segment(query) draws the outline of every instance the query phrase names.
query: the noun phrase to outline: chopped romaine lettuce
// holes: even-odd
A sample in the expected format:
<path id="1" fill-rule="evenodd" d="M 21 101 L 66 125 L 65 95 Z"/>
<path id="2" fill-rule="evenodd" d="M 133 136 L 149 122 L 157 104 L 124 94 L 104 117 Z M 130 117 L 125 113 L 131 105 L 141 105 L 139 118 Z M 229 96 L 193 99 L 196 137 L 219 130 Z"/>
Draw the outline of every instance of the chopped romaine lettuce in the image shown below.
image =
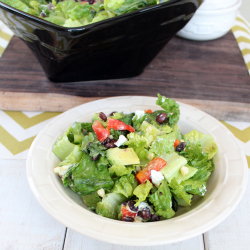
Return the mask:
<path id="1" fill-rule="evenodd" d="M 218 149 L 213 137 L 211 136 L 213 135 L 206 134 L 202 134 L 195 130 L 193 130 L 184 136 L 187 141 L 189 141 L 189 143 L 193 143 L 195 144 L 200 143 L 202 148 L 203 152 L 208 154 L 208 159 L 210 159 L 217 153 Z"/>
<path id="2" fill-rule="evenodd" d="M 105 217 L 113 219 L 118 219 L 118 206 L 123 202 L 127 200 L 127 198 L 123 195 L 119 193 L 108 193 L 102 200 L 102 201 L 97 203 L 96 209 L 96 213 Z"/>
<path id="3" fill-rule="evenodd" d="M 153 194 L 149 196 L 149 200 L 154 206 L 155 212 L 156 210 L 156 215 L 161 216 L 167 219 L 173 217 L 175 213 L 173 209 L 172 208 L 172 197 L 169 186 L 168 185 L 166 180 L 163 180 L 163 181 L 158 190 Z"/>
<path id="4" fill-rule="evenodd" d="M 137 185 L 138 184 L 133 174 L 129 174 L 121 177 L 116 181 L 113 188 L 111 192 L 115 193 L 119 193 L 124 195 L 125 197 L 129 198 L 133 196 L 133 192 Z"/>
<path id="5" fill-rule="evenodd" d="M 137 186 L 133 192 L 134 195 L 139 199 L 135 205 L 136 206 L 138 206 L 142 201 L 146 200 L 146 199 L 149 194 L 149 193 L 153 186 L 151 182 L 147 180 L 146 182 Z"/>
<path id="6" fill-rule="evenodd" d="M 112 176 L 114 174 L 119 177 L 120 176 L 121 176 L 125 175 L 130 174 L 134 171 L 135 171 L 135 167 L 136 169 L 135 165 L 131 166 L 117 165 L 111 165 L 113 166 L 109 168 L 109 171 Z"/>
<path id="7" fill-rule="evenodd" d="M 96 161 L 92 161 L 90 156 L 88 154 L 84 153 L 83 152 L 83 156 L 79 163 L 72 168 L 67 171 L 69 173 L 67 178 L 68 184 L 72 189 L 73 190 L 78 193 L 84 195 L 88 195 L 100 189 L 101 188 L 107 189 L 111 189 L 113 187 L 114 183 L 110 176 L 108 169 L 103 167 L 102 170 L 98 169 L 97 167 L 97 163 Z"/>

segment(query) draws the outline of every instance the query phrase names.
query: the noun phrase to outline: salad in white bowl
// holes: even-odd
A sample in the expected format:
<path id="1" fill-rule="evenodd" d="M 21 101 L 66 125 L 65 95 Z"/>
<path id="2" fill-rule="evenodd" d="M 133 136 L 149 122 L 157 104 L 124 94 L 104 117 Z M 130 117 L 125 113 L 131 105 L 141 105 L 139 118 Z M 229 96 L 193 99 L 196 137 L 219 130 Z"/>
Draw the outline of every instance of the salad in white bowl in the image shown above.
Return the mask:
<path id="1" fill-rule="evenodd" d="M 195 195 L 202 196 L 206 193 L 206 183 L 215 167 L 213 159 L 218 149 L 212 135 L 202 134 L 195 130 L 183 135 L 177 124 L 180 114 L 179 104 L 173 100 L 162 96 L 158 94 L 157 104 L 160 110 L 138 110 L 129 114 L 122 112 L 113 112 L 109 115 L 102 112 L 93 114 L 92 122 L 75 122 L 55 143 L 52 151 L 61 161 L 54 171 L 62 181 L 64 186 L 70 188 L 80 195 L 85 205 L 91 210 L 104 217 L 129 222 L 148 222 L 168 219 L 174 216 L 179 206 L 190 206 Z"/>

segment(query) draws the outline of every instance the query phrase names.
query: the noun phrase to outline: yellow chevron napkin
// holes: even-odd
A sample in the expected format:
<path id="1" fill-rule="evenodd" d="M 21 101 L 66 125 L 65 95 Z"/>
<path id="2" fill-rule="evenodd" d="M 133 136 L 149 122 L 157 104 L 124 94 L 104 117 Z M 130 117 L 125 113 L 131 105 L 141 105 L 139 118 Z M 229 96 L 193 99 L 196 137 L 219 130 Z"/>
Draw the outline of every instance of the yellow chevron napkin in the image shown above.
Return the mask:
<path id="1" fill-rule="evenodd" d="M 7 47 L 13 35 L 13 33 L 1 20 L 0 22 L 0 57 L 1 57 L 4 51 Z"/>
<path id="2" fill-rule="evenodd" d="M 60 113 L 56 112 L 30 112 L 8 111 L 4 111 L 0 110 L 0 159 L 26 159 L 27 155 L 29 149 L 31 144 L 35 137 L 48 122 Z M 244 122 L 229 122 L 221 121 L 235 136 L 237 139 L 239 144 L 244 152 L 245 152 L 249 167 L 250 167 L 250 123 Z"/>
<path id="3" fill-rule="evenodd" d="M 238 14 L 235 23 L 235 24 L 231 29 L 235 37 L 242 54 L 249 73 L 250 75 L 250 25 L 246 19 L 239 13 Z"/>

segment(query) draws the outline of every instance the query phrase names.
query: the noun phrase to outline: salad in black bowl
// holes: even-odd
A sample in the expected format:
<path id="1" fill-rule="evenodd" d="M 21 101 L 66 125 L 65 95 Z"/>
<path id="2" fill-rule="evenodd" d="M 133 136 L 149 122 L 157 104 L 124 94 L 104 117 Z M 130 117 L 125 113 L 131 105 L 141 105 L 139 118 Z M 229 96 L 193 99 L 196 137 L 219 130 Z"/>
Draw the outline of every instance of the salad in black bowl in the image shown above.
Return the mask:
<path id="1" fill-rule="evenodd" d="M 19 37 L 23 40 L 36 56 L 49 80 L 56 82 L 68 82 L 113 79 L 133 77 L 142 73 L 144 69 L 157 54 L 186 23 L 190 20 L 203 0 L 174 0 L 152 5 L 155 0 L 147 0 L 130 5 L 128 0 L 120 0 L 118 5 L 112 0 L 102 3 L 74 2 L 73 0 L 49 3 L 42 0 L 35 1 L 25 0 L 0 0 L 0 19 Z"/>

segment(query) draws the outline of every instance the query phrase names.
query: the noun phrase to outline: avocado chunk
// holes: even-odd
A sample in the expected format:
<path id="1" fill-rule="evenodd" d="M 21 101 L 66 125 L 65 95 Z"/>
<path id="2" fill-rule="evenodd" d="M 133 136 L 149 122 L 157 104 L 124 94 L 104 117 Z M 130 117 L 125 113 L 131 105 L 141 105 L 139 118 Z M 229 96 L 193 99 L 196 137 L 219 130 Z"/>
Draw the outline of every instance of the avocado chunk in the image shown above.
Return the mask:
<path id="1" fill-rule="evenodd" d="M 114 164 L 119 165 L 126 165 L 139 164 L 140 162 L 139 158 L 138 157 L 132 148 L 121 149 L 119 148 L 111 148 L 106 151 L 108 161 L 109 160 L 114 166 Z"/>

